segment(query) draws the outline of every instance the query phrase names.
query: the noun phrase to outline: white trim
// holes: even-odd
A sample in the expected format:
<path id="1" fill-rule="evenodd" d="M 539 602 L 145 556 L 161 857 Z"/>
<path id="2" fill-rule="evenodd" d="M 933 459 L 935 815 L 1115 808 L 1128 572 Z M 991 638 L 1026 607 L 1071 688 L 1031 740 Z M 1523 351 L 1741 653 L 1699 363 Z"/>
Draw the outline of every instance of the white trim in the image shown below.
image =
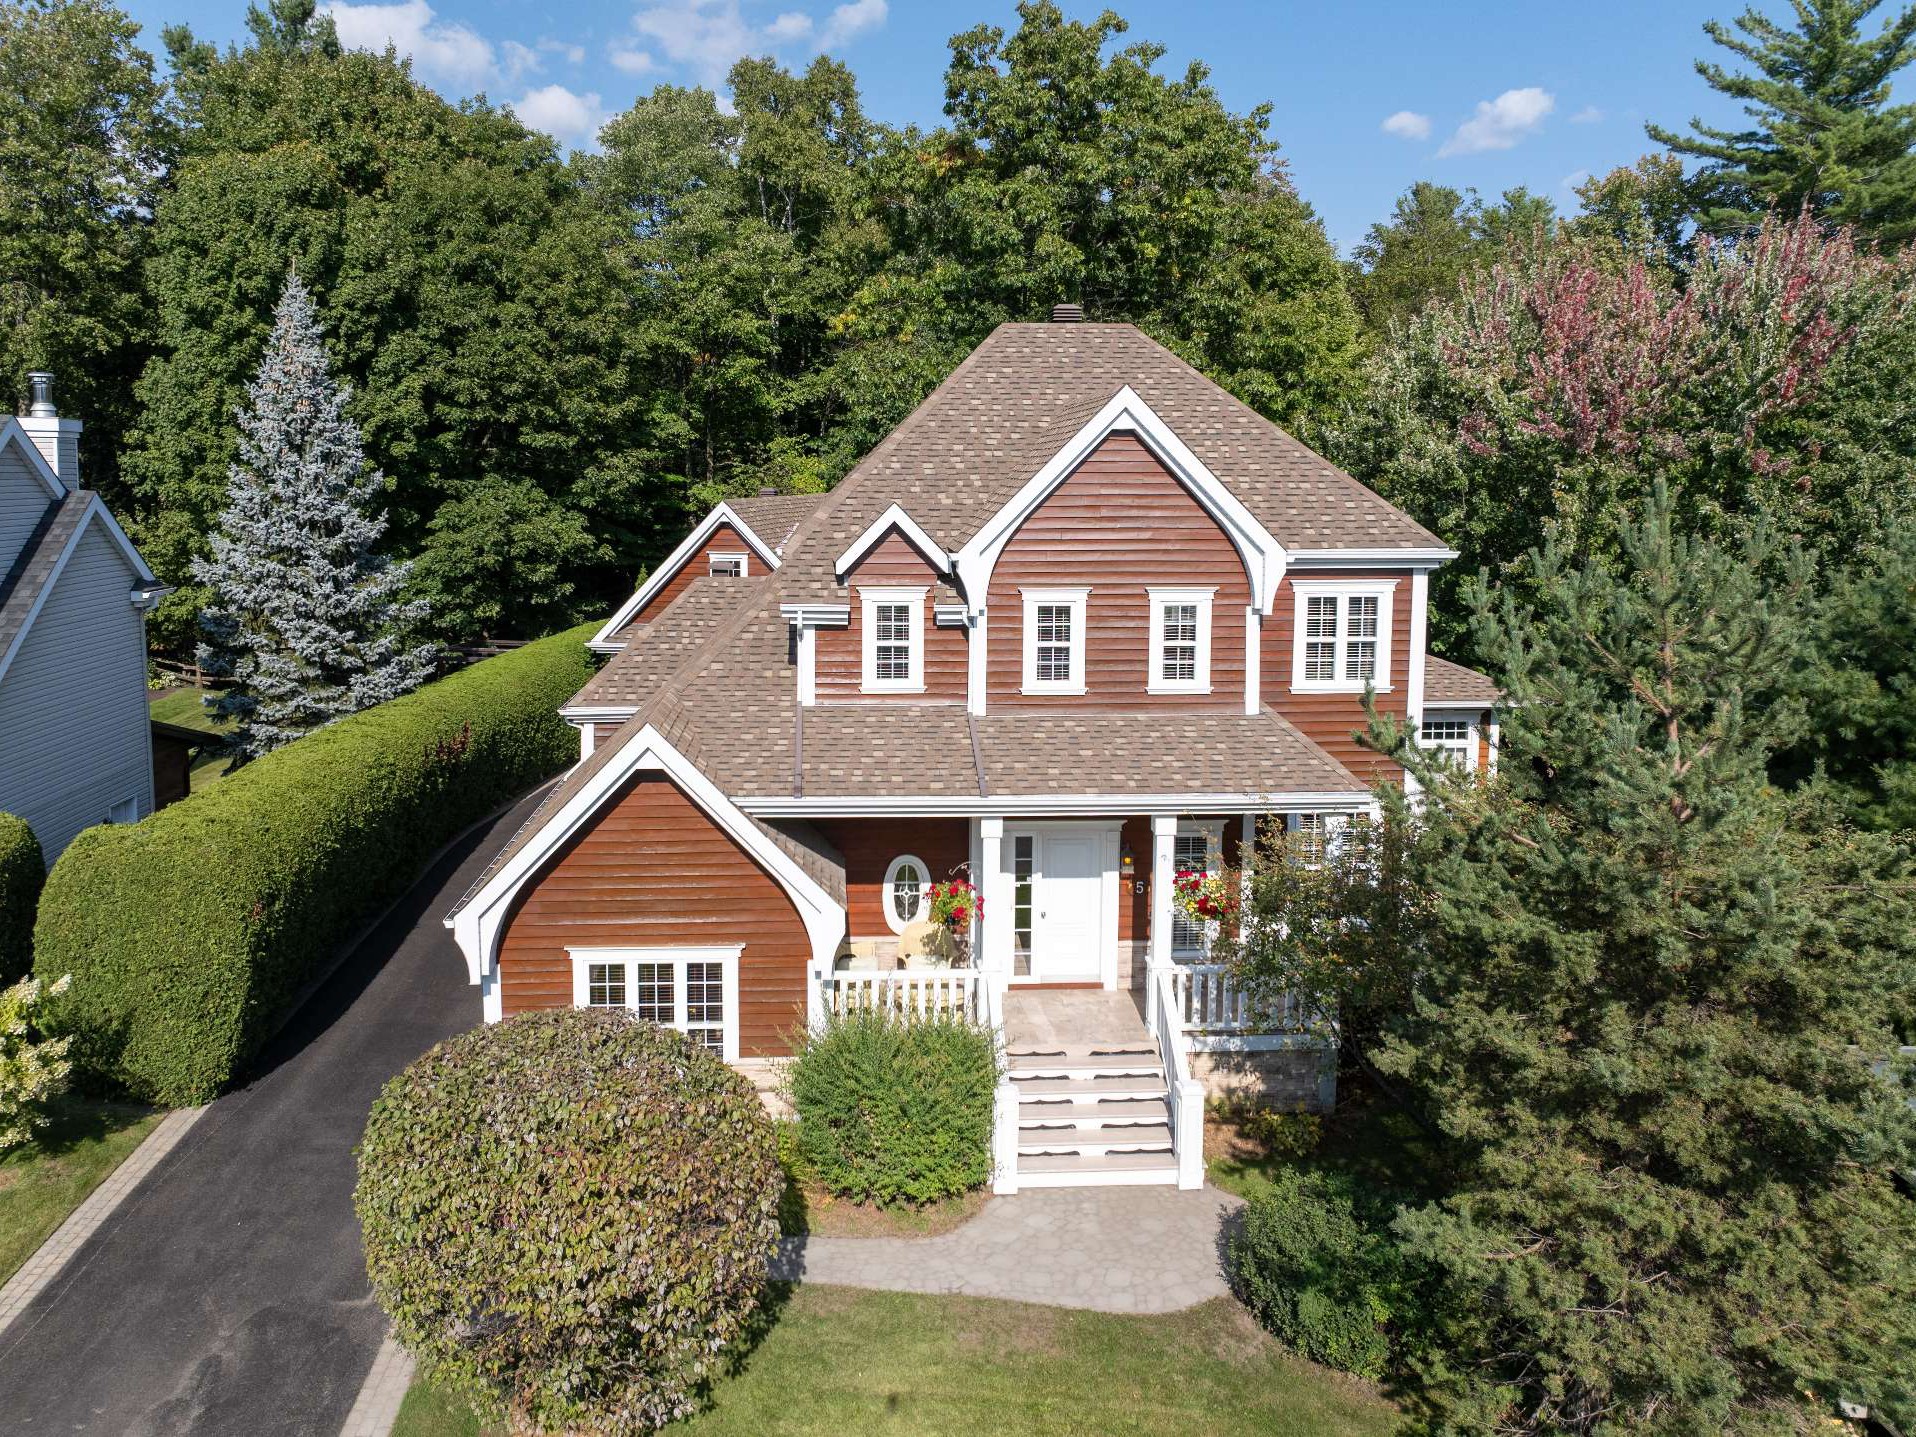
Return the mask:
<path id="1" fill-rule="evenodd" d="M 105 525 L 107 534 L 135 570 L 144 585 L 157 585 L 157 579 L 96 492 L 87 497 L 84 509 L 7 649 L 0 653 L 0 678 L 3 678 L 53 591 L 89 526 L 96 521 Z"/>
<path id="2" fill-rule="evenodd" d="M 1262 617 L 1254 606 L 1245 606 L 1245 699 L 1244 710 L 1247 715 L 1256 715 L 1262 708 L 1262 677 L 1261 673 Z"/>
<path id="3" fill-rule="evenodd" d="M 779 612 L 788 624 L 815 627 L 841 627 L 850 623 L 850 604 L 799 603 L 781 605 Z"/>
<path id="4" fill-rule="evenodd" d="M 635 963 L 671 964 L 676 970 L 674 982 L 674 1022 L 668 1025 L 675 1031 L 689 1033 L 688 991 L 684 968 L 691 963 L 716 963 L 721 965 L 721 1056 L 728 1064 L 739 1061 L 739 966 L 744 944 L 713 946 L 566 946 L 573 968 L 573 1007 L 589 1007 L 589 967 L 592 963 L 625 965 L 626 1009 L 636 1007 L 636 983 L 630 968 Z"/>
<path id="5" fill-rule="evenodd" d="M 1020 589 L 1023 620 L 1022 643 L 1021 692 L 1033 695 L 1083 695 L 1086 691 L 1085 658 L 1085 630 L 1087 626 L 1089 587 Z M 1041 605 L 1050 607 L 1067 606 L 1072 615 L 1068 657 L 1070 676 L 1067 680 L 1040 680 L 1037 676 L 1037 639 L 1036 610 Z"/>
<path id="6" fill-rule="evenodd" d="M 63 500 L 70 492 L 69 487 L 62 479 L 18 418 L 9 415 L 0 424 L 0 450 L 4 449 L 9 440 L 17 440 L 19 447 L 27 459 L 29 469 L 49 491 L 50 498 L 54 503 Z"/>
<path id="7" fill-rule="evenodd" d="M 980 608 L 977 612 L 967 643 L 967 712 L 982 717 L 988 710 L 988 614 Z"/>
<path id="8" fill-rule="evenodd" d="M 861 670 L 862 690 L 867 693 L 922 693 L 924 689 L 924 670 L 926 586 L 859 586 L 857 590 L 861 605 Z M 881 606 L 905 606 L 909 613 L 908 658 L 908 675 L 904 680 L 880 678 L 877 672 L 877 638 L 875 610 Z"/>
<path id="9" fill-rule="evenodd" d="M 1428 589 L 1428 571 L 1419 571 L 1412 574 L 1407 627 L 1408 659 L 1407 697 L 1407 720 L 1415 725 L 1423 712 L 1426 671 Z"/>
<path id="10" fill-rule="evenodd" d="M 1286 563 L 1285 550 L 1229 488 L 1212 473 L 1135 391 L 1126 384 L 1004 504 L 954 557 L 954 572 L 968 601 L 977 606 L 988 593 L 993 570 L 1008 541 L 1047 497 L 1114 431 L 1133 432 L 1227 533 L 1245 563 L 1254 602 L 1262 612 L 1270 612 Z"/>
<path id="11" fill-rule="evenodd" d="M 801 707 L 811 707 L 816 705 L 817 699 L 816 626 L 800 623 L 796 626 L 797 690 L 797 700 Z"/>
<path id="12" fill-rule="evenodd" d="M 1320 549 L 1291 550 L 1288 555 L 1290 567 L 1297 570 L 1356 566 L 1399 567 L 1430 570 L 1458 557 L 1458 551 L 1440 547 L 1391 549 L 1376 548 Z"/>
<path id="13" fill-rule="evenodd" d="M 1091 837 L 1095 842 L 1098 866 L 1098 894 L 1095 909 L 1097 930 L 1093 944 L 1096 957 L 1096 980 L 1105 990 L 1116 990 L 1120 901 L 1119 873 L 1122 818 L 1099 822 L 1038 820 L 1018 823 L 1003 830 L 1001 856 L 1005 877 L 1003 910 L 1006 914 L 1005 974 L 1011 987 L 1059 981 L 1075 982 L 1090 981 L 1083 973 L 1046 973 L 1038 944 L 1040 933 L 1037 921 L 1045 876 L 1047 840 L 1058 836 Z M 1030 972 L 1021 978 L 1012 973 L 1015 966 L 1015 867 L 1016 841 L 1022 837 L 1032 839 L 1033 867 L 1033 928 Z"/>
<path id="14" fill-rule="evenodd" d="M 845 931 L 846 909 L 650 724 L 626 735 L 604 762 L 505 865 L 481 886 L 458 912 L 445 920 L 466 960 L 470 982 L 484 985 L 488 1016 L 497 1008 L 497 948 L 513 898 L 538 869 L 597 814 L 598 810 L 637 772 L 662 774 L 747 852 L 788 893 L 805 924 L 816 962 L 828 967 Z"/>
<path id="15" fill-rule="evenodd" d="M 1153 694 L 1209 694 L 1211 690 L 1211 667 L 1212 619 L 1216 586 L 1206 587 L 1147 587 L 1147 596 L 1150 624 L 1149 658 L 1146 691 Z M 1172 604 L 1196 606 L 1196 632 L 1194 677 L 1189 680 L 1170 680 L 1163 677 L 1164 631 L 1162 621 L 1162 608 Z"/>
<path id="16" fill-rule="evenodd" d="M 931 871 L 924 861 L 915 854 L 903 853 L 893 858 L 886 869 L 880 896 L 882 916 L 891 932 L 901 936 L 911 924 L 927 920 L 929 914 Z M 900 869 L 909 863 L 920 873 L 919 894 L 920 906 L 917 914 L 910 920 L 899 919 L 893 905 L 893 893 Z"/>
<path id="17" fill-rule="evenodd" d="M 741 811 L 763 817 L 867 817 L 890 816 L 929 817 L 979 817 L 1128 816 L 1155 811 L 1229 815 L 1249 809 L 1259 812 L 1316 811 L 1326 809 L 1370 810 L 1373 800 L 1367 791 L 1322 792 L 1017 795 L 954 797 L 946 795 L 790 797 L 746 797 L 736 800 Z"/>
<path id="18" fill-rule="evenodd" d="M 578 761 L 582 762 L 589 758 L 593 750 L 595 737 L 594 732 L 595 725 L 588 721 L 576 725 L 580 736 Z"/>
<path id="19" fill-rule="evenodd" d="M 971 612 L 965 605 L 957 603 L 939 603 L 934 605 L 934 624 L 939 627 L 963 627 L 970 623 L 973 617 Z"/>
<path id="20" fill-rule="evenodd" d="M 578 722 L 594 720 L 601 722 L 623 722 L 637 712 L 634 706 L 587 706 L 566 706 L 557 711 L 569 721 Z"/>
<path id="21" fill-rule="evenodd" d="M 750 554 L 742 551 L 714 551 L 708 553 L 707 577 L 732 577 L 745 578 L 750 576 L 749 566 Z M 722 561 L 728 561 L 737 560 L 739 567 L 737 574 L 720 574 L 712 565 Z"/>
<path id="22" fill-rule="evenodd" d="M 1465 736 L 1461 751 L 1464 759 L 1463 772 L 1472 773 L 1478 770 L 1478 749 L 1482 734 L 1483 707 L 1431 705 L 1411 724 L 1413 738 L 1419 747 L 1430 753 L 1459 751 L 1449 744 L 1434 744 L 1424 741 L 1423 724 L 1435 722 L 1462 722 L 1465 726 Z"/>
<path id="23" fill-rule="evenodd" d="M 861 533 L 835 562 L 835 577 L 844 583 L 851 570 L 894 526 L 906 539 L 940 575 L 951 574 L 951 558 L 900 505 L 893 503 Z"/>
<path id="24" fill-rule="evenodd" d="M 1399 580 L 1292 579 L 1290 586 L 1293 593 L 1293 642 L 1291 684 L 1292 693 L 1363 693 L 1367 688 L 1379 693 L 1391 691 L 1393 596 Z M 1313 596 L 1339 599 L 1334 655 L 1340 677 L 1330 680 L 1308 680 L 1303 677 L 1305 665 L 1307 600 Z M 1374 597 L 1378 599 L 1378 627 L 1374 673 L 1370 680 L 1352 680 L 1341 676 L 1347 650 L 1348 605 L 1345 601 L 1352 597 Z"/>
<path id="25" fill-rule="evenodd" d="M 726 503 L 720 502 L 680 543 L 586 644 L 589 649 L 599 652 L 616 652 L 625 646 L 611 637 L 642 610 L 672 578 L 678 574 L 721 524 L 730 524 L 772 572 L 780 566 L 776 555 Z"/>

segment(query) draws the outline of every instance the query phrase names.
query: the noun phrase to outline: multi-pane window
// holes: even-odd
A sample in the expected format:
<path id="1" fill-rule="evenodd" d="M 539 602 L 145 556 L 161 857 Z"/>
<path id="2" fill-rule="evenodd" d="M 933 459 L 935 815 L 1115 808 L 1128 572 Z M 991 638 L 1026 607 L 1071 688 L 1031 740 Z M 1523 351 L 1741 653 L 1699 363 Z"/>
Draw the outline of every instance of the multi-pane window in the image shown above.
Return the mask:
<path id="1" fill-rule="evenodd" d="M 1028 591 L 1024 591 L 1024 687 L 1027 691 L 1082 693 L 1085 686 L 1084 662 L 1086 590 Z"/>
<path id="2" fill-rule="evenodd" d="M 1147 689 L 1152 692 L 1208 693 L 1210 685 L 1211 618 L 1215 589 L 1153 589 L 1148 590 L 1151 620 L 1150 668 Z"/>
<path id="3" fill-rule="evenodd" d="M 885 919 L 892 932 L 902 935 L 909 926 L 925 917 L 928 903 L 930 872 L 926 864 L 916 856 L 907 854 L 894 858 L 887 869 L 882 888 L 881 899 Z"/>
<path id="4" fill-rule="evenodd" d="M 1301 813 L 1292 816 L 1291 822 L 1293 851 L 1305 864 L 1314 866 L 1322 862 L 1328 851 L 1329 833 L 1328 815 L 1320 813 Z"/>
<path id="5" fill-rule="evenodd" d="M 880 681 L 903 683 L 910 681 L 912 670 L 912 627 L 910 606 L 900 603 L 885 603 L 874 606 L 875 674 Z"/>
<path id="6" fill-rule="evenodd" d="M 736 977 L 740 947 L 667 949 L 572 949 L 574 968 L 574 1002 L 581 1006 L 625 1008 L 642 1020 L 678 1030 L 724 1058 L 737 1057 Z"/>
<path id="7" fill-rule="evenodd" d="M 1367 686 L 1389 689 L 1389 664 L 1391 585 L 1384 581 L 1334 587 L 1321 581 L 1297 581 L 1298 613 L 1295 656 L 1295 683 L 1297 687 L 1357 691 Z"/>
<path id="8" fill-rule="evenodd" d="M 1014 975 L 1029 976 L 1031 972 L 1035 862 L 1035 838 L 1030 835 L 1016 835 L 1013 839 L 1013 897 Z"/>
<path id="9" fill-rule="evenodd" d="M 1069 683 L 1073 679 L 1072 658 L 1073 608 L 1067 604 L 1039 604 L 1036 610 L 1036 676 L 1041 683 Z"/>
<path id="10" fill-rule="evenodd" d="M 744 577 L 746 573 L 746 555 L 739 553 L 713 553 L 708 556 L 708 574 L 717 577 Z"/>
<path id="11" fill-rule="evenodd" d="M 1443 756 L 1460 769 L 1469 769 L 1472 747 L 1471 723 L 1466 719 L 1458 717 L 1425 717 L 1421 725 L 1419 738 L 1422 746 Z"/>
<path id="12" fill-rule="evenodd" d="M 1174 840 L 1173 873 L 1197 872 L 1214 873 L 1219 858 L 1220 832 L 1209 828 L 1179 830 Z M 1200 955 L 1205 949 L 1208 935 L 1204 924 L 1192 920 L 1179 909 L 1174 907 L 1172 945 L 1174 954 L 1189 956 Z"/>
<path id="13" fill-rule="evenodd" d="M 1194 603 L 1165 604 L 1161 610 L 1162 649 L 1159 670 L 1160 679 L 1171 682 L 1192 682 L 1197 678 L 1198 638 L 1198 606 Z"/>

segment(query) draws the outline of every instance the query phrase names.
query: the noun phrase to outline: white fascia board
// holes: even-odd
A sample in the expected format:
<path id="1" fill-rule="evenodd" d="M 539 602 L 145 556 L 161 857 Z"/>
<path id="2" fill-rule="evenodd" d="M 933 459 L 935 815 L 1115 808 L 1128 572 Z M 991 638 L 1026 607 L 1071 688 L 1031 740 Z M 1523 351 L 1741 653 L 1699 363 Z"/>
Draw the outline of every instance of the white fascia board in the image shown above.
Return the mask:
<path id="1" fill-rule="evenodd" d="M 894 526 L 898 530 L 942 576 L 951 572 L 951 558 L 900 505 L 894 503 L 867 527 L 835 561 L 835 577 L 843 583 L 848 573 Z"/>
<path id="2" fill-rule="evenodd" d="M 22 454 L 30 470 L 48 490 L 51 499 L 55 502 L 63 500 L 69 492 L 69 488 L 61 479 L 17 418 L 9 416 L 0 422 L 0 451 L 12 442 Z"/>
<path id="3" fill-rule="evenodd" d="M 1445 548 L 1351 548 L 1347 549 L 1300 549 L 1288 551 L 1292 570 L 1354 567 L 1432 569 L 1458 557 L 1458 551 Z"/>
<path id="4" fill-rule="evenodd" d="M 934 604 L 934 622 L 936 627 L 963 627 L 969 624 L 975 617 L 969 609 L 961 603 L 955 604 Z"/>
<path id="5" fill-rule="evenodd" d="M 59 582 L 64 570 L 90 526 L 97 522 L 104 525 L 109 536 L 121 550 L 145 587 L 158 587 L 157 579 L 98 495 L 94 494 L 88 498 L 85 510 L 67 540 L 8 649 L 0 655 L 0 679 L 4 677 L 36 620 Z M 129 603 L 135 602 L 129 591 Z"/>
<path id="6" fill-rule="evenodd" d="M 849 625 L 850 604 L 815 603 L 781 604 L 779 612 L 789 625 L 797 625 L 803 627 L 837 627 Z"/>
<path id="7" fill-rule="evenodd" d="M 630 777 L 641 772 L 657 772 L 668 779 L 765 869 L 791 898 L 805 924 L 815 960 L 829 962 L 845 929 L 845 908 L 772 841 L 697 768 L 649 724 L 626 737 L 584 785 L 537 832 L 532 839 L 457 912 L 444 920 L 466 960 L 471 983 L 478 984 L 496 973 L 498 944 L 514 897 L 545 862 L 586 825 Z"/>
<path id="8" fill-rule="evenodd" d="M 996 513 L 956 555 L 954 569 L 967 600 L 975 606 L 982 602 L 999 555 L 1011 537 L 1049 495 L 1114 431 L 1134 432 L 1228 534 L 1246 565 L 1254 602 L 1261 613 L 1270 614 L 1287 559 L 1283 546 L 1128 384 L 1122 388 Z"/>
<path id="9" fill-rule="evenodd" d="M 721 502 L 685 538 L 588 642 L 587 648 L 600 652 L 615 652 L 625 646 L 611 638 L 682 569 L 721 525 L 730 524 L 771 571 L 779 567 L 778 557 L 726 503 Z"/>
<path id="10" fill-rule="evenodd" d="M 995 795 L 988 797 L 921 796 L 913 797 L 767 797 L 738 799 L 739 808 L 758 817 L 875 817 L 879 816 L 958 817 L 1089 816 L 1130 817 L 1145 813 L 1237 815 L 1246 812 L 1276 812 L 1338 810 L 1368 811 L 1374 800 L 1366 790 L 1320 792 L 1143 794 Z"/>
<path id="11" fill-rule="evenodd" d="M 604 722 L 623 721 L 632 717 L 637 710 L 635 706 L 596 706 L 583 705 L 561 707 L 558 711 L 561 717 L 574 722 L 586 721 L 593 722 Z"/>

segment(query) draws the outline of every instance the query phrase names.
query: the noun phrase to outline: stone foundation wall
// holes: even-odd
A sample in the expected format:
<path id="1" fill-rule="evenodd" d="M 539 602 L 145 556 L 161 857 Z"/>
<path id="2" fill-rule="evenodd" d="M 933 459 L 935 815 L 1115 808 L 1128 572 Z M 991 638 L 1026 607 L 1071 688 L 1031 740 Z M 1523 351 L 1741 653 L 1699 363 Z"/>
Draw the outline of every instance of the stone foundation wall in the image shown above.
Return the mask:
<path id="1" fill-rule="evenodd" d="M 1315 1112 L 1327 1111 L 1334 1106 L 1336 1095 L 1336 1051 L 1326 1044 L 1259 1051 L 1195 1052 L 1192 1056 L 1193 1077 L 1204 1086 L 1209 1098 L 1258 1103 L 1285 1110 Z"/>
<path id="2" fill-rule="evenodd" d="M 769 1116 L 776 1120 L 792 1119 L 795 1115 L 781 1091 L 785 1068 L 789 1060 L 755 1058 L 738 1060 L 732 1066 L 751 1082 Z"/>

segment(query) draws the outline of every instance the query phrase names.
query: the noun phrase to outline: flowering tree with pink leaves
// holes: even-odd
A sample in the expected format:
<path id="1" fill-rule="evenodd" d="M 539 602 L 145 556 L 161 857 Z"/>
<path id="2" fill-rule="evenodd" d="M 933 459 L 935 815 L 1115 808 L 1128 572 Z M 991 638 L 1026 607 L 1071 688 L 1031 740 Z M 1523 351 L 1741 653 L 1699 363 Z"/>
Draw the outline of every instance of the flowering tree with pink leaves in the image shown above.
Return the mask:
<path id="1" fill-rule="evenodd" d="M 1440 576 L 1439 641 L 1459 638 L 1464 615 L 1454 587 L 1479 569 L 1523 583 L 1525 559 L 1551 529 L 1575 552 L 1615 555 L 1619 517 L 1659 479 L 1670 487 L 1685 527 L 1709 534 L 1756 515 L 1815 554 L 1847 556 L 1916 502 L 1916 258 L 1879 254 L 1807 217 L 1770 220 L 1741 243 L 1700 241 L 1696 260 L 1679 275 L 1573 242 L 1518 253 L 1467 280 L 1457 300 L 1430 306 L 1388 343 L 1372 362 L 1371 402 L 1333 437 L 1336 458 L 1464 551 Z"/>

